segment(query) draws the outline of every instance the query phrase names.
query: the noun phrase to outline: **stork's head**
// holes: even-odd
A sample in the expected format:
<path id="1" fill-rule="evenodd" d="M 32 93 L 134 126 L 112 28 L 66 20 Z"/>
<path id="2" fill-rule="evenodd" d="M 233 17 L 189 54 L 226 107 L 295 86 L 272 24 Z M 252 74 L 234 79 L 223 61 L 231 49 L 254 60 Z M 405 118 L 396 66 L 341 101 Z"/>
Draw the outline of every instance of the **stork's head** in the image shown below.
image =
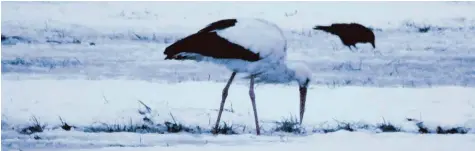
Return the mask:
<path id="1" fill-rule="evenodd" d="M 301 125 L 304 116 L 306 99 L 307 93 L 307 89 L 309 84 L 311 80 L 311 72 L 306 65 L 298 63 L 299 64 L 289 64 L 288 67 L 292 79 L 296 80 L 299 85 L 300 99 L 300 123 Z"/>
<path id="2" fill-rule="evenodd" d="M 184 56 L 177 56 L 177 54 L 195 49 L 197 49 L 197 47 L 201 46 L 203 35 L 197 34 L 193 34 L 189 36 L 188 36 L 177 41 L 165 48 L 164 53 L 166 56 L 165 60 L 172 59 L 178 59 L 178 60 L 182 59 L 186 59 L 186 57 Z"/>

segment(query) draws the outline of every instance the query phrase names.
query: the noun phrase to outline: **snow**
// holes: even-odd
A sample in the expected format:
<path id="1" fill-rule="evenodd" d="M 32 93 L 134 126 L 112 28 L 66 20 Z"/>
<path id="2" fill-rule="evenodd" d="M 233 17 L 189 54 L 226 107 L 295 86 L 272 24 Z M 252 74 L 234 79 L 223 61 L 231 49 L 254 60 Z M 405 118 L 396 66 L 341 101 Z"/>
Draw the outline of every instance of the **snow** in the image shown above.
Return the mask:
<path id="1" fill-rule="evenodd" d="M 475 136 L 459 135 L 422 135 L 399 133 L 383 134 L 370 134 L 363 132 L 346 132 L 342 131 L 333 133 L 321 135 L 313 135 L 304 137 L 292 136 L 271 137 L 267 136 L 256 137 L 251 135 L 227 136 L 199 136 L 186 134 L 158 135 L 145 134 L 141 135 L 133 134 L 120 134 L 115 133 L 109 134 L 91 134 L 86 136 L 78 134 L 58 135 L 62 132 L 47 132 L 43 137 L 52 137 L 53 133 L 60 136 L 54 139 L 62 140 L 57 142 L 58 146 L 55 150 L 62 151 L 130 151 L 141 150 L 139 151 L 166 150 L 180 151 L 189 150 L 228 150 L 232 151 L 245 150 L 254 151 L 266 149 L 273 150 L 351 150 L 359 151 L 374 150 L 400 151 L 398 150 L 417 151 L 423 150 L 426 151 L 446 151 L 450 150 L 467 151 L 471 151 L 475 146 Z M 86 145 L 89 142 L 93 142 L 99 146 L 94 148 L 79 148 Z M 39 145 L 34 151 L 44 151 L 49 150 Z M 64 143 L 74 144 L 73 147 L 66 148 L 60 145 Z M 113 139 L 118 137 L 122 137 L 122 139 Z M 65 142 L 68 140 L 72 142 Z"/>
<path id="2" fill-rule="evenodd" d="M 469 2 L 192 2 L 2 2 L 2 34 L 9 36 L 20 36 L 2 42 L 2 150 L 195 150 L 199 149 L 210 150 L 291 150 L 432 150 L 473 150 L 475 146 L 475 46 L 473 42 L 475 34 L 475 3 Z M 304 134 L 291 134 L 275 131 L 277 123 L 298 114 L 299 93 L 296 84 L 273 85 L 260 83 L 256 88 L 256 100 L 263 136 L 255 136 L 254 124 L 248 90 L 248 80 L 241 78 L 246 75 L 238 74 L 230 90 L 223 114 L 222 121 L 232 125 L 240 134 L 211 136 L 208 131 L 214 124 L 223 86 L 232 72 L 224 67 L 210 63 L 187 61 L 164 61 L 163 49 L 171 43 L 204 27 L 213 21 L 233 17 L 242 18 L 263 18 L 279 26 L 288 41 L 287 58 L 289 64 L 303 64 L 309 68 L 312 81 L 309 87 L 305 117 L 303 124 Z M 338 37 L 310 29 L 316 25 L 328 25 L 335 22 L 357 22 L 375 29 L 377 49 L 373 50 L 369 44 L 357 44 L 358 50 L 351 51 L 342 45 Z M 185 132 L 170 134 L 120 132 L 106 133 L 86 132 L 87 128 L 108 125 L 123 125 L 144 124 L 144 116 L 157 123 L 174 120 L 186 126 L 203 128 L 203 133 L 194 134 Z M 430 133 L 434 133 L 438 126 L 445 128 L 463 127 L 469 130 L 466 134 L 418 134 L 420 121 L 428 128 Z M 31 125 L 33 116 L 42 124 L 46 124 L 45 131 L 29 135 L 17 133 L 19 129 Z M 391 133 L 381 132 L 373 126 L 387 121 L 401 128 L 401 132 Z M 323 129 L 337 127 L 343 121 L 354 125 L 355 132 L 342 131 L 323 133 Z M 76 127 L 69 131 L 60 129 L 60 119 Z M 143 114 L 144 107 L 139 100 L 151 108 L 150 112 Z"/>
<path id="3" fill-rule="evenodd" d="M 4 80 L 2 84 L 2 119 L 3 127 L 21 128 L 27 125 L 31 125 L 31 119 L 34 115 L 41 123 L 46 124 L 48 129 L 52 129 L 61 124 L 59 118 L 71 125 L 78 126 L 77 131 L 81 131 L 81 127 L 108 125 L 125 125 L 143 123 L 142 116 L 137 112 L 143 108 L 139 103 L 139 99 L 152 109 L 149 118 L 157 122 L 170 121 L 175 120 L 185 125 L 194 126 L 199 126 L 205 129 L 211 128 L 214 124 L 224 83 L 202 82 L 187 82 L 172 84 L 130 80 L 20 80 L 16 81 Z M 389 122 L 407 132 L 407 138 L 418 137 L 414 123 L 408 122 L 405 118 L 411 118 L 420 120 L 433 130 L 436 126 L 461 127 L 475 129 L 474 120 L 475 114 L 473 105 L 475 100 L 474 88 L 450 87 L 424 88 L 374 88 L 344 87 L 331 89 L 323 86 L 311 86 L 308 93 L 306 114 L 303 125 L 310 135 L 313 129 L 335 127 L 338 121 L 352 123 L 364 123 L 372 125 L 385 122 Z M 38 142 L 32 139 L 33 135 L 25 135 L 3 128 L 2 140 L 4 145 L 14 148 L 23 148 L 60 147 L 64 148 L 110 146 L 119 144 L 127 146 L 140 146 L 138 137 L 150 138 L 147 143 L 141 145 L 149 146 L 162 145 L 166 142 L 180 146 L 180 141 L 188 142 L 186 137 L 182 138 L 175 135 L 119 133 L 115 134 L 99 133 L 68 132 L 58 129 L 37 134 L 42 139 Z M 298 91 L 296 87 L 276 85 L 258 85 L 256 89 L 257 107 L 265 138 L 278 139 L 281 134 L 272 131 L 277 125 L 274 123 L 298 114 Z M 231 86 L 222 121 L 235 126 L 238 132 L 243 133 L 236 137 L 248 137 L 255 132 L 253 128 L 253 120 L 251 104 L 247 94 L 248 86 L 241 84 L 236 84 Z M 198 135 L 184 134 L 199 138 L 203 137 L 231 143 L 239 143 L 232 139 L 227 141 L 202 134 Z M 340 139 L 362 135 L 373 135 L 377 131 L 361 129 L 362 134 L 352 134 Z M 326 134 L 316 133 L 314 137 L 327 137 L 335 134 Z M 176 140 L 159 140 L 163 137 L 171 137 Z M 474 137 L 471 131 L 467 138 L 461 137 L 466 139 Z M 275 100 L 275 94 L 279 94 L 279 100 Z M 225 145 L 226 143 L 217 142 L 216 144 Z M 103 139 L 96 143 L 92 140 Z M 190 142 L 207 140 L 197 139 Z M 131 143 L 128 139 L 135 139 Z M 125 139 L 120 139 L 122 134 Z"/>
<path id="4" fill-rule="evenodd" d="M 88 79 L 128 79 L 158 81 L 178 81 L 209 80 L 224 82 L 229 78 L 229 70 L 221 66 L 203 63 L 198 64 L 190 61 L 172 62 L 164 60 L 163 49 L 173 41 L 195 32 L 216 20 L 232 17 L 245 17 L 263 18 L 280 26 L 288 40 L 288 62 L 304 62 L 312 71 L 312 84 L 335 85 L 426 87 L 440 85 L 475 86 L 474 52 L 475 47 L 472 43 L 475 33 L 473 3 L 407 2 L 399 2 L 395 4 L 387 2 L 373 2 L 368 6 L 375 6 L 370 10 L 362 11 L 368 2 L 350 2 L 342 4 L 337 2 L 279 2 L 269 5 L 259 2 L 245 2 L 241 3 L 229 2 L 200 2 L 195 5 L 181 2 L 167 2 L 159 3 L 147 2 L 130 3 L 122 2 L 100 2 L 94 3 L 84 2 L 46 3 L 6 2 L 2 7 L 3 14 L 13 14 L 2 16 L 2 33 L 8 35 L 17 35 L 29 40 L 36 45 L 29 45 L 21 42 L 14 45 L 2 45 L 2 61 L 11 61 L 16 59 L 33 60 L 29 67 L 2 64 L 2 79 L 49 79 L 64 78 L 74 79 L 78 77 Z M 369 44 L 358 44 L 359 50 L 351 51 L 342 45 L 338 37 L 323 32 L 311 30 L 313 26 L 346 21 L 354 21 L 376 28 L 376 41 L 378 48 L 374 51 Z M 426 33 L 417 32 L 418 28 L 426 26 L 436 28 Z M 80 64 L 54 64 L 55 68 L 50 68 L 51 63 L 75 61 Z M 47 40 L 61 42 L 59 45 L 46 43 Z M 194 10 L 192 15 L 185 15 L 187 10 Z M 82 44 L 73 44 L 74 39 L 80 40 Z M 338 8 L 345 11 L 336 12 L 330 8 Z M 73 11 L 77 9 L 90 11 L 84 12 Z M 442 15 L 439 10 L 447 10 Z M 94 47 L 88 44 L 94 42 Z M 179 7 L 183 9 L 171 9 Z"/>
<path id="5" fill-rule="evenodd" d="M 172 84 L 130 80 L 24 80 L 14 81 L 4 80 L 2 84 L 2 109 L 3 117 L 9 124 L 18 125 L 28 124 L 32 115 L 36 116 L 42 122 L 54 125 L 60 124 L 59 116 L 73 125 L 81 125 L 86 126 L 98 122 L 113 124 L 120 123 L 138 122 L 143 119 L 137 111 L 142 107 L 137 100 L 140 100 L 150 107 L 158 115 L 157 120 L 172 120 L 168 113 L 172 113 L 176 120 L 188 125 L 198 125 L 202 127 L 209 127 L 211 122 L 215 119 L 221 96 L 225 83 L 203 82 L 187 82 Z M 434 123 L 438 125 L 463 125 L 475 116 L 474 108 L 471 104 L 475 103 L 474 88 L 452 87 L 418 88 L 374 88 L 344 87 L 331 89 L 324 86 L 311 86 L 308 91 L 306 115 L 304 125 L 313 126 L 336 120 L 343 121 L 363 121 L 372 124 L 382 123 L 383 119 L 396 124 L 402 122 L 407 118 L 412 118 Z M 290 115 L 298 115 L 299 94 L 297 86 L 277 85 L 258 85 L 255 91 L 257 98 L 256 102 L 260 119 L 265 123 L 272 125 L 274 121 L 278 121 Z M 253 124 L 252 110 L 248 93 L 248 86 L 244 84 L 236 84 L 231 86 L 225 108 L 235 112 L 223 112 L 223 120 L 227 123 L 237 123 L 249 126 Z M 279 94 L 279 100 L 275 100 L 275 94 Z M 54 110 L 43 111 L 54 106 Z"/>

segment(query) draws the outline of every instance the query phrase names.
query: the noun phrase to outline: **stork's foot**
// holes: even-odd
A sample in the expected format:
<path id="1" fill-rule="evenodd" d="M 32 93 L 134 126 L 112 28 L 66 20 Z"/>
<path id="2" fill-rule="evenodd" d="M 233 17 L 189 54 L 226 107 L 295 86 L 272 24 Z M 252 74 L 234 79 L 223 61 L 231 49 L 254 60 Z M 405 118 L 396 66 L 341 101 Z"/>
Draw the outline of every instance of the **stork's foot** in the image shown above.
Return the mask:
<path id="1" fill-rule="evenodd" d="M 218 131 L 216 127 L 212 129 L 211 132 L 213 135 L 217 135 L 218 133 Z"/>

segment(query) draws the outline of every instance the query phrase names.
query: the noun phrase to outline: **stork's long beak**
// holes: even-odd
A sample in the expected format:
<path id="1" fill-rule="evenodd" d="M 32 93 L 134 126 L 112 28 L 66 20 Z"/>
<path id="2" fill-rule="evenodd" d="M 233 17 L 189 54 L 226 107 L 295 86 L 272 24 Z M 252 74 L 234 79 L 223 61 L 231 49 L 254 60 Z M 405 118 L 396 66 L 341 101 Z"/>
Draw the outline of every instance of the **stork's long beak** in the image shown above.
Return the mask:
<path id="1" fill-rule="evenodd" d="M 299 87 L 300 95 L 300 123 L 301 125 L 303 120 L 305 109 L 306 98 L 307 92 L 307 85 L 303 86 L 301 86 Z"/>

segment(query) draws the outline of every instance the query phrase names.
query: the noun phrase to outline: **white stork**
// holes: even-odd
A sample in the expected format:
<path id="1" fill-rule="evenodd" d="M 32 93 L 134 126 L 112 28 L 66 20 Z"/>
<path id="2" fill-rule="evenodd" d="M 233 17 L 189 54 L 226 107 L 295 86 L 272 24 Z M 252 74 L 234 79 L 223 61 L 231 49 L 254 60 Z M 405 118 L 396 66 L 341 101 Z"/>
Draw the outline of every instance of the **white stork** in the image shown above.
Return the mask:
<path id="1" fill-rule="evenodd" d="M 250 79 L 250 88 L 249 93 L 254 113 L 257 135 L 260 135 L 259 125 L 257 111 L 255 103 L 254 83 L 287 83 L 295 81 L 299 84 L 300 98 L 300 125 L 302 122 L 305 109 L 306 95 L 311 76 L 310 72 L 306 66 L 300 64 L 286 65 L 286 54 L 287 42 L 280 28 L 274 24 L 262 19 L 224 19 L 212 23 L 195 33 L 177 41 L 165 49 L 164 53 L 166 56 L 165 60 L 171 59 L 176 60 L 184 60 L 207 61 L 223 65 L 233 71 L 230 78 L 227 83 L 222 92 L 222 98 L 216 124 L 213 133 L 216 134 L 219 126 L 221 116 L 229 88 L 234 78 L 237 73 L 245 73 L 249 75 L 246 77 Z"/>

